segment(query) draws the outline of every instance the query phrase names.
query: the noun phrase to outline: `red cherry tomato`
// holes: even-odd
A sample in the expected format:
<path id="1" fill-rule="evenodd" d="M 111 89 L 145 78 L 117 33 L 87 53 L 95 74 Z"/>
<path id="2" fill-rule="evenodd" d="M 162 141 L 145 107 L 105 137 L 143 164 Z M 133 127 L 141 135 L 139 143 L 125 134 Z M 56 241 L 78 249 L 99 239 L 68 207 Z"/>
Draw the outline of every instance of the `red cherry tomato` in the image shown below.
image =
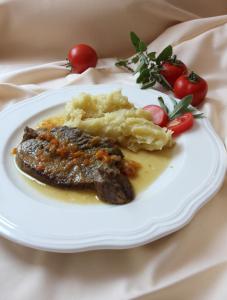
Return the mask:
<path id="1" fill-rule="evenodd" d="M 181 99 L 187 95 L 191 95 L 193 96 L 192 103 L 190 103 L 194 106 L 198 106 L 204 100 L 207 93 L 208 87 L 207 82 L 202 78 L 193 72 L 192 72 L 188 75 L 183 75 L 181 76 L 175 81 L 173 89 L 174 94 L 176 97 Z"/>
<path id="2" fill-rule="evenodd" d="M 78 44 L 71 48 L 68 54 L 68 57 L 69 63 L 72 69 L 72 72 L 77 73 L 81 73 L 83 72 L 90 67 L 95 67 L 97 63 L 98 57 L 96 51 L 91 47 L 85 44 Z"/>
<path id="3" fill-rule="evenodd" d="M 182 75 L 183 74 L 187 73 L 187 68 L 185 64 L 182 61 L 178 60 L 175 60 L 171 61 L 167 61 L 162 63 L 162 68 L 160 72 L 165 78 L 171 86 L 173 86 L 178 77 Z"/>
<path id="4" fill-rule="evenodd" d="M 149 111 L 151 114 L 153 123 L 161 127 L 163 127 L 167 125 L 169 119 L 168 115 L 160 106 L 156 105 L 149 105 L 147 106 L 146 106 L 142 109 Z"/>
<path id="5" fill-rule="evenodd" d="M 192 113 L 189 112 L 184 114 L 183 115 L 172 120 L 167 124 L 167 128 L 173 131 L 173 135 L 177 135 L 189 129 L 193 126 L 194 120 Z"/>

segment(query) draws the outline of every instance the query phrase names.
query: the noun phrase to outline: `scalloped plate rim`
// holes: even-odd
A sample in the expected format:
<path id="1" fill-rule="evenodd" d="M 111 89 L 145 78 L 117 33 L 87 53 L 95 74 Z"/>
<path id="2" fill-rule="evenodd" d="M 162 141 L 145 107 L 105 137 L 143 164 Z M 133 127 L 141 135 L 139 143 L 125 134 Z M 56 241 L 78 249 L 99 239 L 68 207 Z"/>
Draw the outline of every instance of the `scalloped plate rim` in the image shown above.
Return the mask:
<path id="1" fill-rule="evenodd" d="M 124 234 L 121 236 L 117 236 L 117 234 L 111 233 L 102 236 L 90 237 L 84 238 L 81 242 L 74 240 L 67 243 L 64 239 L 65 247 L 55 241 L 46 241 L 35 238 L 34 240 L 27 237 L 21 232 L 15 228 L 13 233 L 18 233 L 19 237 L 14 234 L 12 235 L 9 230 L 9 226 L 4 224 L 4 219 L 0 218 L 0 231 L 1 235 L 20 244 L 34 248 L 48 251 L 61 252 L 75 252 L 100 249 L 121 249 L 135 247 L 146 244 L 150 242 L 158 239 L 166 235 L 178 230 L 187 224 L 201 207 L 211 199 L 219 190 L 224 180 L 226 169 L 226 153 L 223 144 L 208 121 L 204 119 L 201 123 L 210 136 L 214 140 L 219 156 L 219 161 L 217 161 L 217 174 L 216 181 L 212 181 L 212 182 L 207 189 L 205 195 L 197 195 L 194 201 L 189 202 L 185 207 L 181 207 L 175 216 L 169 216 L 165 219 L 154 224 L 150 223 L 144 228 L 140 229 L 139 233 L 133 233 L 126 238 Z M 28 103 L 35 102 L 58 92 L 58 90 L 52 90 L 40 94 L 31 98 L 22 101 L 7 108 L 0 113 L 0 118 L 18 108 L 21 108 Z M 86 89 L 87 86 L 98 87 L 105 86 L 119 87 L 122 85 L 114 84 L 109 84 L 105 85 L 82 85 Z M 60 89 L 65 90 L 75 89 L 79 86 L 71 86 Z M 157 94 L 161 94 L 159 91 L 153 91 Z M 129 85 L 130 88 L 135 86 Z M 144 234 L 140 234 L 142 230 Z"/>

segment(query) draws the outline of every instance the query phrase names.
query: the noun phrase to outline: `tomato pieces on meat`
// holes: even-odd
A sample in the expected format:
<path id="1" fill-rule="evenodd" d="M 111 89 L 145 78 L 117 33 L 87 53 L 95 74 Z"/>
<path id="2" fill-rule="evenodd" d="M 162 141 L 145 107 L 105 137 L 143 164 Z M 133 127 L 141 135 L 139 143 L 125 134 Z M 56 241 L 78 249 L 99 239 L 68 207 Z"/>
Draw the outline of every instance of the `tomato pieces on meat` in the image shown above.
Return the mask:
<path id="1" fill-rule="evenodd" d="M 153 123 L 161 127 L 165 127 L 167 124 L 169 120 L 168 114 L 166 113 L 164 109 L 157 105 L 148 105 L 143 108 L 143 109 L 150 112 L 151 114 Z"/>
<path id="2" fill-rule="evenodd" d="M 189 129 L 193 126 L 194 120 L 192 113 L 188 112 L 172 120 L 167 124 L 167 128 L 173 131 L 173 135 L 177 135 L 183 132 L 188 130 Z"/>

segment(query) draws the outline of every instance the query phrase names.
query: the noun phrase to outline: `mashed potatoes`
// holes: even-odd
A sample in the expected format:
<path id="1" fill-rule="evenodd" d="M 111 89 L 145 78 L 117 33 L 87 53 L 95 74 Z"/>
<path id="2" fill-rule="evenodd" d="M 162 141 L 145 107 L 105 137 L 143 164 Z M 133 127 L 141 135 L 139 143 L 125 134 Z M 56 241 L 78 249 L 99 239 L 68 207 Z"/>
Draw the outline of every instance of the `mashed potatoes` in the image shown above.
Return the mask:
<path id="1" fill-rule="evenodd" d="M 78 127 L 92 135 L 104 136 L 117 140 L 120 145 L 133 151 L 137 151 L 141 149 L 152 151 L 153 150 L 160 150 L 165 146 L 170 147 L 173 143 L 171 132 L 152 123 L 151 117 L 150 113 L 141 109 L 137 109 L 133 104 L 129 102 L 127 97 L 123 96 L 119 90 L 112 93 L 100 95 L 92 95 L 83 93 L 76 97 L 66 104 L 65 111 L 65 120 L 64 125 L 72 127 Z"/>

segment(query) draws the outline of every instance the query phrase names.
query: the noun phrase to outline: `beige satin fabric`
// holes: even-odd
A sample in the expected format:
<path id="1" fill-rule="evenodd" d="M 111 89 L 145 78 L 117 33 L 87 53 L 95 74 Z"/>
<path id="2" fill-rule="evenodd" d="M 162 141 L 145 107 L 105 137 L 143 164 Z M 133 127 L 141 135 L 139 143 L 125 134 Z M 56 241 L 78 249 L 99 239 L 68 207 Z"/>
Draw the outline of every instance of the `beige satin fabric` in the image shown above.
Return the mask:
<path id="1" fill-rule="evenodd" d="M 72 254 L 55 254 L 29 249 L 0 238 L 0 298 L 6 300 L 69 300 L 73 299 L 94 300 L 106 299 L 111 300 L 127 299 L 152 300 L 220 300 L 227 299 L 227 179 L 220 192 L 204 207 L 200 210 L 189 224 L 179 231 L 146 246 L 125 250 L 106 250 Z M 150 29 L 145 33 L 140 29 L 146 40 L 156 38 L 148 47 L 158 51 L 168 44 L 174 45 L 174 51 L 192 69 L 196 71 L 208 81 L 209 87 L 208 97 L 201 109 L 211 121 L 223 141 L 227 142 L 227 58 L 226 54 L 227 42 L 227 16 L 199 19 L 176 7 L 166 1 L 125 1 L 125 15 L 131 8 L 134 16 L 138 13 L 138 8 L 144 9 L 155 15 L 158 11 L 162 16 L 159 29 Z M 4 1 L 0 6 L 0 13 L 11 25 L 1 39 L 0 66 L 0 104 L 1 108 L 46 90 L 59 88 L 63 86 L 92 83 L 96 84 L 113 82 L 134 83 L 133 76 L 113 66 L 115 59 L 100 60 L 97 69 L 89 69 L 81 75 L 71 74 L 64 67 L 64 61 L 54 61 L 55 57 L 63 59 L 69 44 L 59 45 L 59 49 L 52 48 L 54 55 L 51 57 L 51 46 L 44 55 L 40 48 L 27 58 L 22 53 L 19 61 L 16 54 L 6 50 L 13 44 L 20 44 L 21 51 L 32 41 L 30 33 L 23 33 L 21 40 L 14 40 L 12 28 L 26 28 L 26 16 L 35 11 L 33 1 L 20 1 Z M 68 6 L 56 1 L 47 1 L 41 0 L 37 14 L 32 19 L 35 23 L 42 14 L 48 14 L 45 10 L 52 2 L 52 6 L 64 7 L 64 14 L 68 13 L 68 19 L 72 18 L 71 7 L 74 3 L 67 0 Z M 116 43 L 117 38 L 112 36 L 108 44 L 109 33 L 103 29 L 99 33 L 108 45 L 103 51 L 103 55 L 117 56 Z M 49 32 L 45 33 L 35 45 L 42 43 L 48 37 L 45 47 L 55 41 L 56 36 L 50 37 L 57 34 L 46 20 Z M 123 3 L 106 1 L 102 14 L 106 14 L 109 8 L 117 21 L 116 12 Z M 122 52 L 130 50 L 127 41 L 130 21 L 124 25 L 127 33 L 121 34 Z M 168 26 L 169 21 L 176 23 L 192 17 L 194 20 L 173 26 L 157 37 L 163 28 Z M 90 36 L 88 32 L 85 41 L 93 38 L 94 44 L 101 52 L 100 37 Z M 0 32 L 4 31 L 1 26 L 5 21 L 0 17 Z M 10 20 L 10 15 L 15 17 L 14 21 Z M 123 26 L 123 16 L 119 24 Z M 149 3 L 155 5 L 148 9 Z M 85 15 L 85 4 L 81 4 L 81 10 L 84 6 Z M 32 36 L 35 29 L 31 28 Z M 68 38 L 73 40 L 71 33 Z M 172 16 L 167 15 L 172 10 Z M 97 13 L 98 7 L 93 9 Z M 118 32 L 120 27 L 116 24 Z M 24 50 L 30 52 L 31 48 Z M 108 29 L 113 27 L 113 23 Z"/>
<path id="2" fill-rule="evenodd" d="M 61 59 L 66 57 L 68 49 L 75 43 L 88 43 L 94 47 L 100 56 L 109 57 L 132 53 L 128 33 L 133 30 L 137 32 L 142 38 L 148 42 L 152 41 L 156 37 L 167 27 L 176 23 L 198 17 L 197 15 L 179 8 L 164 0 L 116 0 L 112 1 L 104 0 L 68 0 L 64 1 L 60 0 L 39 0 L 38 4 L 33 0 L 12 0 L 3 2 L 2 6 L 0 0 L 0 32 L 1 36 L 0 45 L 0 55 L 7 58 L 22 57 Z"/>
<path id="3" fill-rule="evenodd" d="M 202 0 L 193 0 L 189 1 L 181 0 L 116 0 L 112 1 L 106 0 L 39 0 L 38 3 L 34 0 L 0 0 L 0 54 L 1 58 L 12 59 L 16 58 L 25 59 L 32 58 L 51 59 L 52 60 L 65 58 L 68 50 L 74 43 L 88 43 L 93 46 L 101 57 L 107 57 L 132 54 L 132 50 L 128 35 L 129 31 L 135 31 L 148 43 L 154 39 L 168 27 L 177 23 L 200 17 L 219 15 L 227 13 L 227 5 L 225 0 L 210 1 L 207 3 Z"/>

